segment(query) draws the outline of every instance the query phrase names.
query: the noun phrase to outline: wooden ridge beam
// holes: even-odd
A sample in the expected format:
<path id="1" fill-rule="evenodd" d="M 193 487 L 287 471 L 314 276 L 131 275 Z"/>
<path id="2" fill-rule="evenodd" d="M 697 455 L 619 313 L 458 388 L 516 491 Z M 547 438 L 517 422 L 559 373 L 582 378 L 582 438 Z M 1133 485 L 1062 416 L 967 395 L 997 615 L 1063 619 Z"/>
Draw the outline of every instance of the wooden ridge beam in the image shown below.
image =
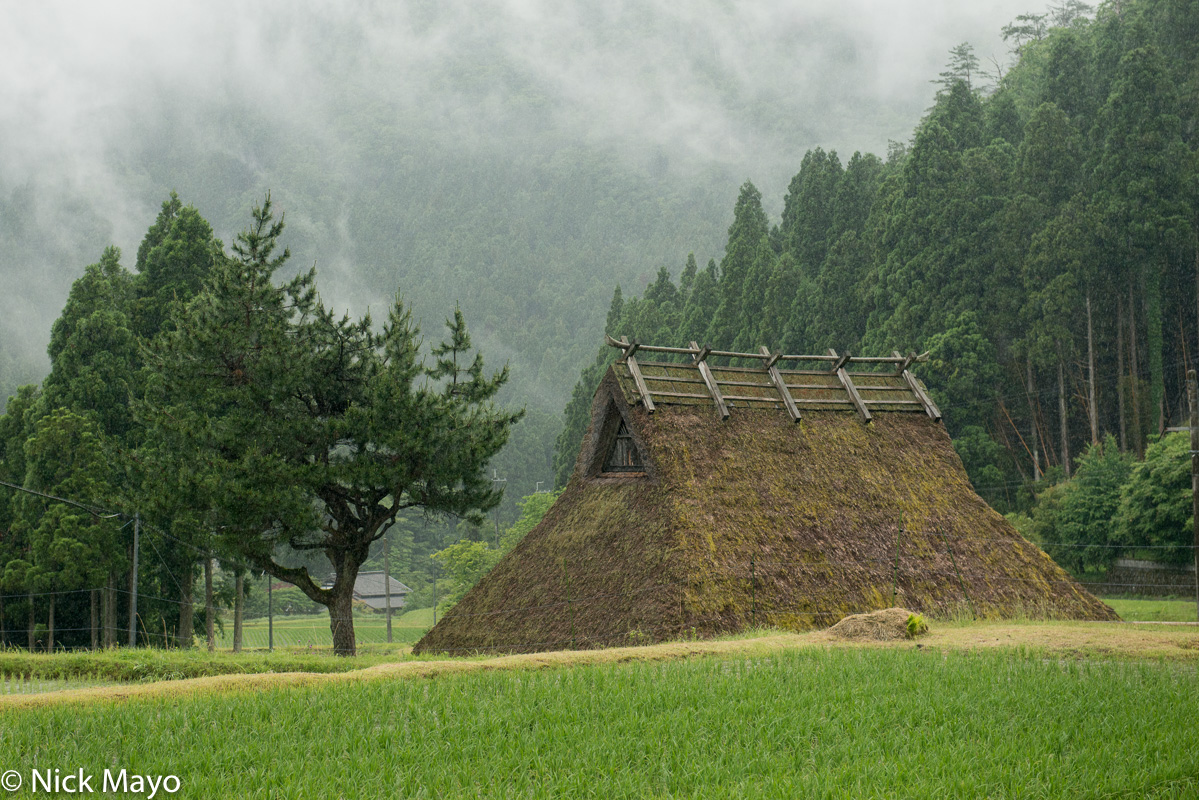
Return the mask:
<path id="1" fill-rule="evenodd" d="M 722 421 L 727 420 L 729 416 L 729 412 L 718 386 L 705 359 L 712 349 L 706 345 L 701 349 L 697 342 L 692 341 L 689 345 L 696 351 L 692 358 L 706 384 Z"/>
<path id="2" fill-rule="evenodd" d="M 707 349 L 709 355 L 721 357 L 753 359 L 767 361 L 769 365 L 782 361 L 838 361 L 842 356 L 833 357 L 828 355 L 802 354 L 772 354 L 760 351 L 755 353 Z M 904 364 L 910 366 L 911 361 L 926 361 L 929 355 L 927 352 L 918 356 L 905 357 L 894 352 L 892 356 L 874 357 L 845 355 L 846 363 L 892 363 L 897 365 Z M 678 347 L 666 347 L 638 344 L 637 348 L 649 352 L 689 355 L 693 357 L 700 351 L 698 345 L 686 348 Z M 619 341 L 605 334 L 606 344 L 624 350 L 630 345 L 623 335 Z"/>
<path id="3" fill-rule="evenodd" d="M 767 357 L 765 364 L 769 376 L 772 383 L 781 396 L 785 406 L 793 422 L 801 422 L 801 414 L 790 393 L 776 365 L 782 354 L 778 353 L 771 355 L 766 347 L 762 345 L 760 349 L 763 356 Z"/>
<path id="4" fill-rule="evenodd" d="M 621 342 L 626 345 L 624 360 L 628 367 L 641 396 L 641 400 L 648 413 L 653 414 L 655 409 L 652 397 L 641 373 L 636 359 L 632 354 L 638 347 L 637 342 L 629 343 L 627 337 L 622 337 Z"/>
<path id="5" fill-rule="evenodd" d="M 844 356 L 839 356 L 831 347 L 827 352 L 836 359 L 837 366 L 836 373 L 854 406 L 865 423 L 872 423 L 872 415 L 859 394 L 844 366 L 849 357 L 848 353 Z"/>

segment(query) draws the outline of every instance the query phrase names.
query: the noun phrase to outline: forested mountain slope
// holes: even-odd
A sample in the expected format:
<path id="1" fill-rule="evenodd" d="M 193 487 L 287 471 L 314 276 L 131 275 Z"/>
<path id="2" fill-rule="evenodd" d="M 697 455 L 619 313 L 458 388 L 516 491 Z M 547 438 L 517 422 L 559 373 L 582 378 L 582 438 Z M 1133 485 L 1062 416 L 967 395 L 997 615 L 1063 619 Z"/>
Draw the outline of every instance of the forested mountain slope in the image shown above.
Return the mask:
<path id="1" fill-rule="evenodd" d="M 626 298 L 618 291 L 609 313 L 608 332 L 655 343 L 705 342 L 719 349 L 779 348 L 789 353 L 850 350 L 857 355 L 929 350 L 932 359 L 921 368 L 978 490 L 1000 509 L 1019 505 L 1021 486 L 1056 468 L 1067 475 L 1083 446 L 1111 432 L 1122 448 L 1141 453 L 1148 438 L 1185 413 L 1185 371 L 1199 352 L 1196 310 L 1199 303 L 1199 176 L 1195 142 L 1199 106 L 1199 4 L 1183 0 L 1105 3 L 1093 19 L 1058 8 L 1058 26 L 1034 14 L 1008 29 L 1021 57 L 993 91 L 980 90 L 977 61 L 967 47 L 955 52 L 936 100 L 906 148 L 893 148 L 886 161 L 858 154 L 847 160 L 817 148 L 808 153 L 788 189 L 780 221 L 771 225 L 754 184 L 741 187 L 723 259 L 700 270 L 689 264 L 676 285 L 665 270 L 639 297 Z M 569 475 L 593 385 L 612 352 L 601 352 L 574 392 L 555 459 L 559 483 Z"/>

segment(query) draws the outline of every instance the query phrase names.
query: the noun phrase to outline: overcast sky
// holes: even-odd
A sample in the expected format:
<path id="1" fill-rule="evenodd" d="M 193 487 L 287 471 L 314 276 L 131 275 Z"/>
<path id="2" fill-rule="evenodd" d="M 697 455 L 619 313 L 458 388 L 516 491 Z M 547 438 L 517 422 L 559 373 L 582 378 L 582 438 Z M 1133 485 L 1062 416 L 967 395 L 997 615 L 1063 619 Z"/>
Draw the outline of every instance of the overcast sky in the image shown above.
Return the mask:
<path id="1" fill-rule="evenodd" d="M 330 173 L 358 169 L 364 153 L 346 149 L 343 122 L 352 104 L 384 104 L 442 145 L 498 154 L 545 135 L 615 148 L 635 160 L 659 152 L 679 170 L 717 164 L 759 181 L 774 204 L 807 147 L 885 153 L 887 139 L 905 140 L 931 102 L 950 47 L 969 40 L 983 62 L 1008 59 L 998 31 L 1020 13 L 1042 9 L 1021 0 L 844 0 L 670 3 L 659 0 L 596 3 L 574 0 L 281 1 L 127 2 L 5 3 L 0 10 L 0 206 L 1 271 L 7 291 L 0 305 L 7 348 L 39 357 L 72 280 L 112 241 L 125 250 L 127 265 L 172 179 L 147 172 L 139 160 L 150 150 L 184 161 L 201 152 L 221 152 L 259 185 L 278 188 L 280 179 L 221 117 L 254 111 L 255 124 L 271 126 L 319 154 Z M 201 208 L 219 227 L 222 211 Z"/>

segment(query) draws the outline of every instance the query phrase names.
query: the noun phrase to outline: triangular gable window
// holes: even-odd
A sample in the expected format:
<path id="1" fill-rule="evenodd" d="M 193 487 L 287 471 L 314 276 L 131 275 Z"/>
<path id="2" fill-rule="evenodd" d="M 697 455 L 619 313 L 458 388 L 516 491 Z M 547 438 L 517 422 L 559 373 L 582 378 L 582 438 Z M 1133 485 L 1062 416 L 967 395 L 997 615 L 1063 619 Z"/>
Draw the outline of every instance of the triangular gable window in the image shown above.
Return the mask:
<path id="1" fill-rule="evenodd" d="M 622 419 L 610 450 L 603 467 L 603 472 L 644 472 L 644 466 L 641 456 L 624 421 Z"/>

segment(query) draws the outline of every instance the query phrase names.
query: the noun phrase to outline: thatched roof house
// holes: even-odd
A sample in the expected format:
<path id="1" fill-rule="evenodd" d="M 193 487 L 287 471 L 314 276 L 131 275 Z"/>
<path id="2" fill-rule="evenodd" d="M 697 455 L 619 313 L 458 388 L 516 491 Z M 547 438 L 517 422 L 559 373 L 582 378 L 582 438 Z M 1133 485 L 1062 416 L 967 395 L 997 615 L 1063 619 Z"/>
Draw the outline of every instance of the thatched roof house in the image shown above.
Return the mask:
<path id="1" fill-rule="evenodd" d="M 899 605 L 924 612 L 1003 617 L 1024 613 L 1078 619 L 1117 618 L 976 495 L 941 423 L 939 411 L 907 368 L 916 357 L 787 356 L 712 352 L 706 348 L 654 348 L 610 340 L 624 355 L 604 376 L 594 398 L 590 426 L 567 489 L 539 525 L 417 644 L 417 652 L 525 651 L 608 646 L 691 635 L 708 636 L 758 625 L 800 629 L 829 626 L 847 614 Z M 680 362 L 639 363 L 636 353 L 660 352 Z"/>

